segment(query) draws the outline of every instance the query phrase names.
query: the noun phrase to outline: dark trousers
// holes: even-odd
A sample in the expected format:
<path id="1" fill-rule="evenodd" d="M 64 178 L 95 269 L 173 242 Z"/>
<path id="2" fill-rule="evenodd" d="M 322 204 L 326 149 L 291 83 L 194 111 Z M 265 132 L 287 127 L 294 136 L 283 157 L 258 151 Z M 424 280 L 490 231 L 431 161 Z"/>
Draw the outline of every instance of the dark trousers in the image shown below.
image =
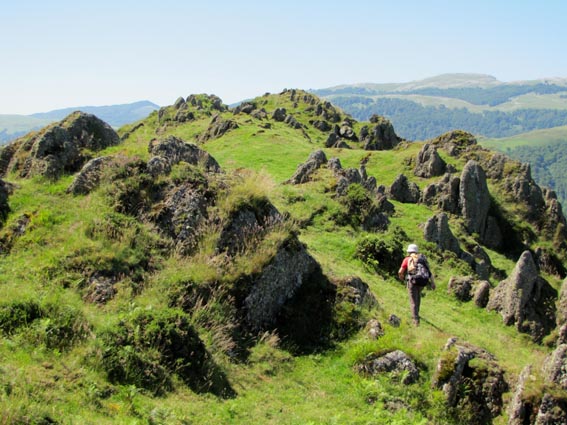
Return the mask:
<path id="1" fill-rule="evenodd" d="M 420 322 L 419 312 L 421 300 L 421 295 L 423 288 L 417 285 L 412 284 L 408 280 L 407 285 L 410 303 L 410 307 L 412 315 L 413 320 L 418 323 Z"/>

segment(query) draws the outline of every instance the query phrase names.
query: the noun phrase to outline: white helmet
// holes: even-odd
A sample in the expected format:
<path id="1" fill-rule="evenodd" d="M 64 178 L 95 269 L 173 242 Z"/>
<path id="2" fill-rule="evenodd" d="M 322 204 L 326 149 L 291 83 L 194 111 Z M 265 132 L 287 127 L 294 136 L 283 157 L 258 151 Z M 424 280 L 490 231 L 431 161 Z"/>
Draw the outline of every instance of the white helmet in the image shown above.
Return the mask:
<path id="1" fill-rule="evenodd" d="M 417 253 L 419 252 L 418 247 L 416 244 L 410 244 L 407 249 L 407 253 Z"/>

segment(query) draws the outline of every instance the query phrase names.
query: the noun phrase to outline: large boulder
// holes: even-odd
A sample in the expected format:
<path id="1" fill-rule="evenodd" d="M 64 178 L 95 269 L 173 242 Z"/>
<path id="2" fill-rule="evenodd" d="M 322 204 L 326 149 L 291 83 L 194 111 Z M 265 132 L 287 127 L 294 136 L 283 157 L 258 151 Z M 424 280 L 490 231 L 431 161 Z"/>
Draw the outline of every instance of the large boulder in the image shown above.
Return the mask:
<path id="1" fill-rule="evenodd" d="M 454 252 L 458 257 L 461 253 L 461 249 L 458 241 L 451 231 L 449 224 L 448 216 L 444 213 L 440 213 L 427 220 L 427 221 L 424 227 L 424 237 L 426 241 L 435 243 L 438 249 Z"/>
<path id="2" fill-rule="evenodd" d="M 370 122 L 375 125 L 369 131 L 368 127 L 361 131 L 361 139 L 365 150 L 389 150 L 394 148 L 403 140 L 397 136 L 394 130 L 392 123 L 387 119 L 381 116 L 374 115 L 370 118 Z"/>
<path id="3" fill-rule="evenodd" d="M 405 203 L 418 203 L 421 197 L 421 193 L 418 186 L 414 182 L 410 182 L 405 175 L 401 174 L 396 177 L 396 178 L 390 187 L 388 193 L 391 198 L 400 202 Z"/>
<path id="4" fill-rule="evenodd" d="M 174 136 L 168 136 L 161 139 L 155 139 L 151 140 L 148 147 L 149 153 L 157 157 L 162 157 L 172 166 L 182 161 L 194 165 L 203 165 L 206 171 L 219 173 L 221 169 L 218 163 L 210 154 L 193 144 L 187 143 L 181 139 Z"/>
<path id="5" fill-rule="evenodd" d="M 450 338 L 444 348 L 444 352 L 439 360 L 433 382 L 434 386 L 442 389 L 448 406 L 455 408 L 461 412 L 462 416 L 467 418 L 470 424 L 491 424 L 493 419 L 501 413 L 503 405 L 502 395 L 509 389 L 504 377 L 504 372 L 497 362 L 494 356 L 485 350 L 468 343 L 460 341 L 456 338 Z"/>
<path id="6" fill-rule="evenodd" d="M 501 281 L 491 294 L 486 309 L 497 311 L 501 314 L 506 325 L 515 325 L 518 331 L 529 334 L 537 343 L 555 327 L 555 318 L 556 312 L 555 303 L 557 296 L 557 291 L 544 279 L 540 277 L 531 253 L 526 250 L 521 256 L 510 276 L 505 280 Z"/>
<path id="7" fill-rule="evenodd" d="M 430 141 L 433 145 L 441 147 L 451 155 L 457 157 L 468 150 L 477 146 L 477 141 L 474 135 L 465 131 L 459 130 L 452 130 Z"/>
<path id="8" fill-rule="evenodd" d="M 567 344 L 560 344 L 549 356 L 544 363 L 543 370 L 546 382 L 555 384 L 563 390 L 567 390 Z"/>
<path id="9" fill-rule="evenodd" d="M 396 350 L 385 354 L 379 354 L 373 353 L 367 356 L 361 363 L 356 366 L 357 371 L 367 376 L 373 376 L 384 373 L 388 373 L 400 380 L 402 384 L 407 385 L 415 383 L 419 378 L 419 371 L 414 361 L 404 352 L 400 350 Z"/>
<path id="10" fill-rule="evenodd" d="M 8 197 L 10 193 L 10 186 L 0 179 L 0 227 L 7 217 L 10 211 L 10 208 L 8 202 Z"/>
<path id="11" fill-rule="evenodd" d="M 67 192 L 76 195 L 89 193 L 98 186 L 100 179 L 105 168 L 112 164 L 113 158 L 109 156 L 101 157 L 95 158 L 86 163 L 81 170 L 76 176 L 70 186 L 68 187 Z"/>
<path id="12" fill-rule="evenodd" d="M 238 124 L 235 121 L 223 119 L 220 114 L 216 114 L 212 119 L 206 131 L 201 134 L 198 138 L 199 142 L 203 143 L 208 141 L 214 139 L 220 138 L 228 132 L 235 129 L 239 128 Z"/>
<path id="13" fill-rule="evenodd" d="M 416 165 L 414 169 L 414 175 L 425 178 L 429 178 L 443 175 L 447 169 L 447 164 L 439 155 L 435 146 L 430 143 L 426 143 L 419 152 L 416 159 Z"/>
<path id="14" fill-rule="evenodd" d="M 460 189 L 460 178 L 449 173 L 446 173 L 438 183 L 433 183 L 424 188 L 421 201 L 427 205 L 435 206 L 443 211 L 455 214 L 460 213 L 459 207 Z"/>
<path id="15" fill-rule="evenodd" d="M 245 312 L 245 322 L 252 331 L 260 331 L 268 329 L 275 324 L 279 314 L 286 303 L 293 298 L 297 291 L 312 278 L 312 275 L 316 274 L 319 268 L 318 264 L 308 253 L 304 246 L 295 236 L 284 242 L 270 262 L 256 275 L 251 277 L 251 282 L 247 285 L 250 289 L 243 301 L 243 305 Z"/>
<path id="16" fill-rule="evenodd" d="M 299 165 L 296 171 L 292 177 L 286 181 L 286 183 L 293 184 L 301 184 L 309 181 L 314 173 L 322 166 L 327 163 L 327 159 L 325 153 L 321 150 L 317 150 L 309 155 L 308 160 L 304 163 Z"/>
<path id="17" fill-rule="evenodd" d="M 476 161 L 470 160 L 463 169 L 460 180 L 460 195 L 459 202 L 466 230 L 471 234 L 477 233 L 483 241 L 487 226 L 488 213 L 491 205 L 490 196 L 484 171 Z"/>
<path id="18" fill-rule="evenodd" d="M 89 160 L 92 152 L 96 152 L 119 143 L 120 139 L 117 133 L 107 124 L 95 116 L 78 111 L 71 114 L 61 121 L 53 124 L 39 131 L 14 141 L 8 149 L 3 150 L 2 155 L 3 170 L 5 173 L 16 172 L 22 177 L 41 175 L 51 179 L 57 179 L 63 174 L 76 172 Z"/>

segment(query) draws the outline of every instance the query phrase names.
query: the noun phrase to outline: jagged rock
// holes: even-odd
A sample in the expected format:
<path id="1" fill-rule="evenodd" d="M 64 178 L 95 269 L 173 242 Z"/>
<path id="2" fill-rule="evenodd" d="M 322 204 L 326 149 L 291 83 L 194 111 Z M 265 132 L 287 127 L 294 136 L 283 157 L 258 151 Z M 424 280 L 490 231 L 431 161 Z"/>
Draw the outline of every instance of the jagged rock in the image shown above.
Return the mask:
<path id="1" fill-rule="evenodd" d="M 358 372 L 368 376 L 374 376 L 383 373 L 389 373 L 401 380 L 402 384 L 407 385 L 415 383 L 419 378 L 419 371 L 413 360 L 407 354 L 400 350 L 396 350 L 384 355 L 376 354 L 369 354 L 356 368 Z"/>
<path id="2" fill-rule="evenodd" d="M 285 108 L 276 108 L 273 113 L 272 116 L 272 117 L 275 121 L 282 122 L 284 121 L 287 115 L 287 112 Z"/>
<path id="3" fill-rule="evenodd" d="M 390 121 L 383 117 L 374 114 L 370 119 L 370 122 L 376 125 L 369 131 L 365 130 L 366 137 L 361 138 L 365 150 L 387 150 L 392 149 L 399 144 L 402 139 L 397 136 Z"/>
<path id="4" fill-rule="evenodd" d="M 176 245 L 176 249 L 183 254 L 188 254 L 196 246 L 204 224 L 208 216 L 207 209 L 212 202 L 210 194 L 200 188 L 196 188 L 190 183 L 186 183 L 172 188 L 165 196 L 160 209 L 155 215 L 154 221 L 164 233 L 173 239 Z"/>
<path id="5" fill-rule="evenodd" d="M 438 183 L 428 185 L 424 190 L 422 196 L 422 202 L 426 204 L 435 206 L 444 211 L 455 214 L 459 213 L 460 182 L 460 178 L 449 173 L 446 173 Z"/>
<path id="6" fill-rule="evenodd" d="M 469 276 L 462 276 L 460 277 L 452 276 L 449 281 L 447 290 L 448 294 L 455 296 L 459 300 L 465 302 L 470 301 L 472 297 L 472 290 L 474 281 L 473 277 Z"/>
<path id="7" fill-rule="evenodd" d="M 342 165 L 339 158 L 334 157 L 334 158 L 329 159 L 329 160 L 327 165 L 329 169 L 336 173 L 340 170 L 342 170 Z"/>
<path id="8" fill-rule="evenodd" d="M 317 129 L 322 132 L 327 132 L 331 130 L 332 128 L 330 124 L 326 121 L 322 120 L 316 120 L 312 122 L 312 125 Z"/>
<path id="9" fill-rule="evenodd" d="M 400 202 L 405 203 L 418 203 L 420 199 L 421 195 L 419 188 L 415 183 L 409 181 L 405 175 L 399 174 L 389 189 L 388 193 L 391 198 Z"/>
<path id="10" fill-rule="evenodd" d="M 567 238 L 567 222 L 562 210 L 561 203 L 557 200 L 557 196 L 555 192 L 544 188 L 543 192 L 545 200 L 545 209 L 543 213 L 543 223 L 539 226 L 549 237 L 554 239 L 555 242 L 560 241 L 555 245 L 565 247 L 565 241 Z"/>
<path id="11" fill-rule="evenodd" d="M 297 121 L 297 119 L 292 115 L 290 114 L 285 117 L 284 122 L 294 129 L 300 129 L 303 127 L 301 123 Z"/>
<path id="12" fill-rule="evenodd" d="M 466 416 L 471 418 L 471 424 L 483 424 L 492 423 L 492 419 L 500 414 L 503 406 L 502 396 L 508 389 L 508 385 L 504 378 L 504 372 L 497 363 L 493 355 L 483 349 L 468 343 L 459 341 L 455 338 L 450 338 L 444 348 L 444 352 L 438 362 L 433 385 L 443 390 L 448 406 L 469 412 Z"/>
<path id="13" fill-rule="evenodd" d="M 322 116 L 323 120 L 329 121 L 333 123 L 341 122 L 341 115 L 331 103 L 327 101 L 324 102 L 317 104 L 315 112 L 316 116 Z"/>
<path id="14" fill-rule="evenodd" d="M 275 256 L 250 283 L 250 291 L 246 296 L 243 302 L 246 323 L 254 331 L 260 331 L 274 324 L 278 314 L 286 302 L 291 299 L 299 288 L 310 279 L 312 275 L 319 270 L 318 264 L 307 252 L 304 245 L 298 241 L 296 237 L 288 239 L 279 249 Z"/>
<path id="15" fill-rule="evenodd" d="M 205 151 L 200 149 L 196 145 L 187 143 L 180 139 L 174 136 L 168 136 L 164 139 L 154 139 L 150 141 L 148 149 L 150 154 L 165 158 L 169 163 L 172 166 L 182 161 L 194 165 L 203 164 L 207 171 L 216 173 L 221 172 L 221 168 L 215 159 Z"/>
<path id="16" fill-rule="evenodd" d="M 394 314 L 390 314 L 390 315 L 388 318 L 388 322 L 391 326 L 395 327 L 399 327 L 401 324 L 401 319 L 397 316 Z"/>
<path id="17" fill-rule="evenodd" d="M 530 334 L 535 341 L 539 341 L 555 327 L 555 301 L 557 297 L 557 291 L 544 279 L 539 276 L 533 257 L 529 251 L 525 251 L 521 256 L 510 276 L 493 289 L 486 309 L 499 311 L 506 325 L 515 324 L 518 331 Z"/>
<path id="18" fill-rule="evenodd" d="M 233 256 L 242 251 L 247 247 L 252 247 L 269 229 L 283 220 L 282 216 L 279 212 L 269 201 L 265 200 L 264 202 L 256 202 L 256 205 L 246 204 L 242 205 L 230 215 L 225 226 L 223 226 L 216 248 L 218 252 L 226 252 L 228 256 Z"/>
<path id="19" fill-rule="evenodd" d="M 567 323 L 567 278 L 562 283 L 560 291 L 558 306 L 557 317 L 556 322 L 559 327 Z"/>
<path id="20" fill-rule="evenodd" d="M 174 105 L 173 105 L 175 109 L 179 109 L 183 107 L 186 107 L 186 102 L 184 98 L 183 97 L 179 97 L 174 103 Z"/>
<path id="21" fill-rule="evenodd" d="M 426 241 L 436 243 L 438 249 L 454 252 L 458 257 L 462 251 L 456 238 L 452 233 L 449 224 L 448 216 L 444 213 L 440 213 L 427 220 L 424 229 L 424 237 Z"/>
<path id="22" fill-rule="evenodd" d="M 469 160 L 463 169 L 460 180 L 460 197 L 459 202 L 465 226 L 467 230 L 470 234 L 477 233 L 483 241 L 486 230 L 488 214 L 490 207 L 490 196 L 484 171 L 476 161 Z"/>
<path id="23" fill-rule="evenodd" d="M 322 166 L 327 163 L 327 159 L 325 154 L 322 150 L 318 150 L 310 154 L 310 155 L 305 163 L 299 165 L 295 173 L 286 183 L 293 184 L 301 184 L 309 181 L 314 173 Z"/>
<path id="24" fill-rule="evenodd" d="M 367 334 L 370 339 L 375 340 L 379 338 L 385 334 L 383 328 L 381 324 L 378 320 L 374 319 L 371 319 L 367 324 L 365 328 Z"/>
<path id="25" fill-rule="evenodd" d="M 338 134 L 334 133 L 330 133 L 325 143 L 325 147 L 328 148 L 337 148 L 350 149 L 350 147 Z"/>
<path id="26" fill-rule="evenodd" d="M 93 115 L 80 112 L 74 112 L 61 121 L 13 142 L 8 149 L 3 149 L 1 161 L 5 165 L 5 172 L 18 172 L 21 177 L 29 177 L 37 175 L 41 175 L 51 179 L 56 179 L 66 173 L 73 173 L 77 171 L 90 159 L 90 152 L 96 152 L 119 143 L 120 139 L 116 132 L 107 124 Z"/>
<path id="27" fill-rule="evenodd" d="M 227 111 L 228 107 L 222 103 L 222 100 L 218 96 L 214 95 L 210 95 L 202 94 L 198 95 L 192 94 L 187 97 L 186 103 L 194 107 L 198 110 L 202 110 L 208 107 L 219 112 L 223 112 Z"/>
<path id="28" fill-rule="evenodd" d="M 257 105 L 254 102 L 246 101 L 235 107 L 233 112 L 235 115 L 240 113 L 251 114 L 253 111 L 257 109 Z"/>
<path id="29" fill-rule="evenodd" d="M 148 161 L 147 166 L 148 173 L 152 175 L 153 177 L 157 177 L 161 175 L 168 175 L 171 171 L 171 164 L 165 157 L 159 156 L 154 156 Z"/>
<path id="30" fill-rule="evenodd" d="M 84 194 L 88 194 L 98 186 L 103 170 L 111 164 L 113 160 L 113 158 L 109 156 L 95 158 L 86 163 L 67 189 L 67 193 L 70 193 L 74 195 Z"/>
<path id="31" fill-rule="evenodd" d="M 249 114 L 254 118 L 259 120 L 263 120 L 267 118 L 268 116 L 267 112 L 264 108 L 260 108 L 253 111 Z M 266 128 L 271 128 L 271 124 L 269 123 L 265 123 L 261 125 L 261 127 Z"/>
<path id="32" fill-rule="evenodd" d="M 343 289 L 343 298 L 357 306 L 363 306 L 361 305 L 370 306 L 375 305 L 377 302 L 368 285 L 359 278 L 354 276 L 352 276 L 347 278 L 341 279 L 335 282 L 338 287 Z"/>
<path id="33" fill-rule="evenodd" d="M 547 393 L 543 397 L 536 417 L 535 424 L 538 425 L 552 425 L 567 424 L 567 399 Z"/>
<path id="34" fill-rule="evenodd" d="M 528 381 L 532 375 L 532 369 L 531 365 L 527 365 L 522 371 L 519 376 L 515 391 L 512 399 L 509 405 L 508 411 L 509 415 L 508 425 L 521 425 L 534 423 L 535 418 L 533 417 L 535 413 L 535 409 L 531 401 L 526 400 L 525 396 L 526 386 L 528 385 Z"/>
<path id="35" fill-rule="evenodd" d="M 210 140 L 219 138 L 228 132 L 235 129 L 239 128 L 238 124 L 234 121 L 230 120 L 226 120 L 221 117 L 221 115 L 217 114 L 212 119 L 207 130 L 198 137 L 199 142 L 203 143 Z"/>
<path id="36" fill-rule="evenodd" d="M 473 300 L 475 305 L 481 308 L 485 308 L 489 300 L 491 286 L 489 282 L 485 280 L 480 280 L 474 289 Z"/>
<path id="37" fill-rule="evenodd" d="M 353 141 L 358 141 L 358 138 L 355 132 L 352 127 L 352 123 L 349 121 L 343 121 L 340 126 L 338 130 L 338 135 L 342 138 Z"/>
<path id="38" fill-rule="evenodd" d="M 544 362 L 543 371 L 546 382 L 556 384 L 564 390 L 567 390 L 567 344 L 560 344 Z"/>
<path id="39" fill-rule="evenodd" d="M 10 193 L 8 185 L 0 178 L 0 228 L 10 212 L 10 208 L 8 202 L 8 197 Z"/>
<path id="40" fill-rule="evenodd" d="M 435 146 L 430 143 L 426 143 L 419 152 L 416 161 L 416 165 L 414 169 L 414 174 L 419 177 L 428 178 L 445 174 L 447 167 L 446 163 L 439 155 Z"/>
<path id="41" fill-rule="evenodd" d="M 453 130 L 455 131 L 450 131 L 430 141 L 434 145 L 439 146 L 446 150 L 451 156 L 459 156 L 469 148 L 477 145 L 477 140 L 473 134 L 460 130 Z"/>

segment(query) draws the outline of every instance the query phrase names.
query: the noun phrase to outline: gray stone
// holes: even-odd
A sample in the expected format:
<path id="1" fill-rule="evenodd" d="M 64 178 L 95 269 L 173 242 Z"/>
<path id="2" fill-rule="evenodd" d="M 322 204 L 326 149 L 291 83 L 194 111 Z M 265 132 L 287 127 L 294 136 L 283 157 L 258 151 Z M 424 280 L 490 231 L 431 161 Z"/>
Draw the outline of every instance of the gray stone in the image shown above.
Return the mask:
<path id="1" fill-rule="evenodd" d="M 509 416 L 508 425 L 522 425 L 532 423 L 531 416 L 532 407 L 527 404 L 525 400 L 525 393 L 528 379 L 536 379 L 532 375 L 532 368 L 530 364 L 523 369 L 518 378 L 518 382 L 517 382 L 513 397 L 509 405 L 508 412 Z"/>
<path id="2" fill-rule="evenodd" d="M 374 319 L 371 319 L 367 324 L 365 328 L 367 334 L 370 339 L 375 340 L 379 338 L 385 334 L 383 328 L 381 324 L 378 320 Z"/>
<path id="3" fill-rule="evenodd" d="M 421 193 L 418 186 L 414 183 L 409 181 L 405 175 L 401 174 L 396 177 L 396 178 L 390 187 L 388 193 L 391 198 L 400 202 L 405 203 L 418 203 L 421 197 Z"/>
<path id="4" fill-rule="evenodd" d="M 74 195 L 85 194 L 89 193 L 98 186 L 100 179 L 105 168 L 112 164 L 113 158 L 109 156 L 101 157 L 93 159 L 86 163 L 66 191 Z"/>
<path id="5" fill-rule="evenodd" d="M 468 343 L 460 341 L 456 338 L 450 338 L 444 348 L 445 353 L 439 360 L 433 382 L 434 387 L 441 388 L 445 395 L 448 406 L 468 411 L 468 415 L 472 420 L 471 424 L 488 424 L 501 413 L 503 405 L 502 395 L 508 390 L 508 385 L 504 378 L 504 372 L 497 363 L 493 355 L 483 349 Z"/>
<path id="6" fill-rule="evenodd" d="M 470 276 L 464 276 L 458 277 L 454 276 L 450 278 L 448 285 L 447 292 L 451 295 L 455 296 L 459 300 L 465 302 L 469 301 L 473 298 L 471 292 L 473 287 L 474 279 Z"/>
<path id="7" fill-rule="evenodd" d="M 557 293 L 546 280 L 540 277 L 531 253 L 526 250 L 521 256 L 510 276 L 505 280 L 500 282 L 498 286 L 492 290 L 488 304 L 487 309 L 500 312 L 506 325 L 515 325 L 518 331 L 530 334 L 535 341 L 539 341 L 555 327 L 555 317 L 556 311 L 555 304 Z"/>
<path id="8" fill-rule="evenodd" d="M 389 373 L 398 379 L 400 379 L 402 384 L 407 385 L 415 383 L 419 378 L 419 371 L 413 360 L 407 354 L 400 350 L 396 350 L 384 355 L 371 354 L 366 357 L 356 368 L 358 372 L 368 376 L 374 376 L 383 373 Z"/>
<path id="9" fill-rule="evenodd" d="M 370 119 L 371 123 L 375 124 L 373 128 L 366 132 L 366 137 L 361 140 L 365 150 L 387 150 L 392 149 L 398 145 L 402 140 L 395 133 L 393 126 L 390 121 L 383 117 L 374 114 Z"/>
<path id="10" fill-rule="evenodd" d="M 447 165 L 443 159 L 439 155 L 435 146 L 430 143 L 426 143 L 419 152 L 416 159 L 416 165 L 414 169 L 414 175 L 425 178 L 429 178 L 443 175 L 447 169 Z"/>
<path id="11" fill-rule="evenodd" d="M 301 184 L 310 181 L 314 173 L 320 168 L 327 163 L 327 159 L 325 154 L 322 150 L 318 150 L 310 154 L 310 155 L 305 163 L 299 165 L 296 171 L 292 177 L 286 181 L 286 183 L 293 184 Z"/>
<path id="12" fill-rule="evenodd" d="M 465 227 L 470 234 L 478 234 L 481 241 L 484 240 L 487 224 L 488 213 L 490 208 L 490 196 L 484 171 L 476 161 L 470 160 L 463 169 L 460 181 L 460 194 L 459 203 L 465 226 Z"/>
<path id="13" fill-rule="evenodd" d="M 426 241 L 435 243 L 438 249 L 451 251 L 454 252 L 458 257 L 462 251 L 456 238 L 452 233 L 449 224 L 448 216 L 444 213 L 440 213 L 427 220 L 424 229 L 424 237 Z"/>
<path id="14" fill-rule="evenodd" d="M 555 384 L 564 390 L 567 390 L 567 344 L 560 344 L 544 362 L 543 371 L 546 382 Z"/>
<path id="15" fill-rule="evenodd" d="M 481 308 L 485 308 L 488 303 L 489 299 L 491 286 L 489 282 L 485 280 L 481 280 L 476 284 L 474 288 L 473 299 L 475 305 Z"/>
<path id="16" fill-rule="evenodd" d="M 166 159 L 169 163 L 172 166 L 182 161 L 194 165 L 203 165 L 206 171 L 216 173 L 221 172 L 221 168 L 217 162 L 210 154 L 193 144 L 187 143 L 181 139 L 174 136 L 168 136 L 163 139 L 153 139 L 150 143 L 148 149 L 150 154 L 156 156 L 160 156 Z"/>
<path id="17" fill-rule="evenodd" d="M 216 139 L 221 137 L 230 131 L 239 128 L 238 124 L 232 120 L 227 120 L 223 119 L 221 115 L 217 113 L 212 119 L 206 131 L 201 134 L 198 138 L 199 142 L 204 143 L 210 140 Z"/>

